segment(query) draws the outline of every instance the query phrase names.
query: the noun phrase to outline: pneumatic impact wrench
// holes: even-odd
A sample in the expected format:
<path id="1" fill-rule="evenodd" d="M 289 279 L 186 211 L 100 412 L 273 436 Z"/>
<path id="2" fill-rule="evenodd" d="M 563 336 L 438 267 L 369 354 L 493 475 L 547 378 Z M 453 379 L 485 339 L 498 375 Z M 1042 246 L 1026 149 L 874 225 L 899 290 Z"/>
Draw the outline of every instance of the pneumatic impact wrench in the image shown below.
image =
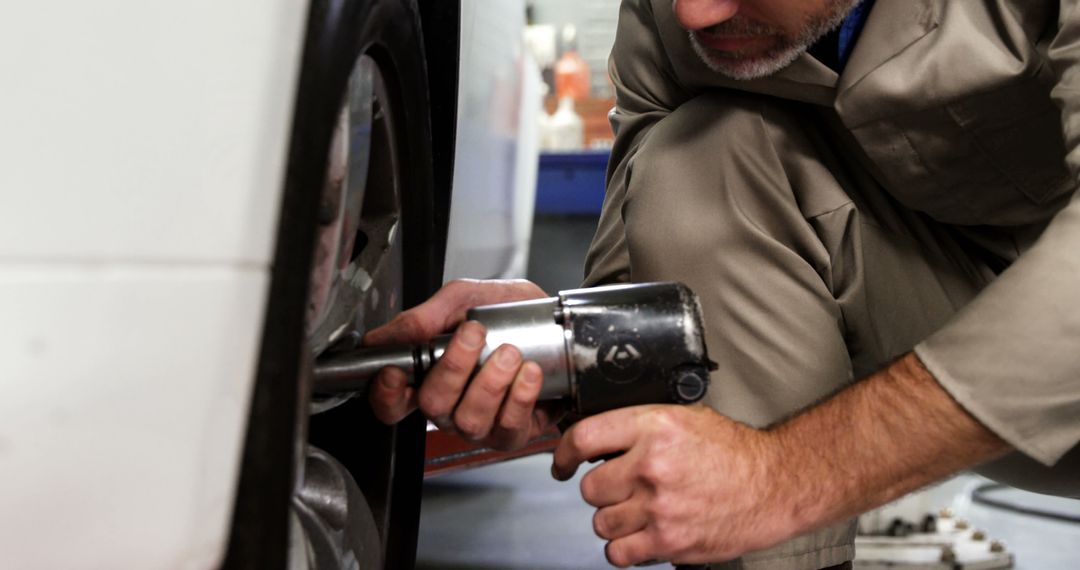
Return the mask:
<path id="1" fill-rule="evenodd" d="M 676 283 L 650 283 L 599 287 L 559 292 L 557 297 L 477 307 L 468 311 L 467 318 L 481 322 L 487 329 L 486 344 L 479 359 L 482 364 L 501 344 L 512 344 L 520 350 L 524 359 L 538 363 L 544 372 L 540 400 L 567 400 L 572 416 L 583 417 L 626 406 L 669 403 L 688 404 L 704 398 L 709 382 L 709 371 L 717 367 L 707 356 L 701 312 L 696 296 L 684 285 Z M 382 368 L 393 365 L 409 374 L 409 385 L 418 385 L 446 348 L 451 335 L 441 336 L 421 345 L 361 348 L 318 361 L 314 374 L 314 391 L 318 396 L 362 392 Z"/>

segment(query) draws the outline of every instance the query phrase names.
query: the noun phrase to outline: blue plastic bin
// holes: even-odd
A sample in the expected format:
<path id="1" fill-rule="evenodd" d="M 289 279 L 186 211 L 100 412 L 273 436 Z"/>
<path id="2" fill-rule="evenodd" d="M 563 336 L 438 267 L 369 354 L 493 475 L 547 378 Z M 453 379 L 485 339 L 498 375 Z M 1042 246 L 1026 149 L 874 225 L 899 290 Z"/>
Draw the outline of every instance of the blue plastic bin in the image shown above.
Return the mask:
<path id="1" fill-rule="evenodd" d="M 606 169 L 610 154 L 608 150 L 595 151 L 544 153 L 540 154 L 536 199 L 536 215 L 599 215 L 603 203 Z"/>

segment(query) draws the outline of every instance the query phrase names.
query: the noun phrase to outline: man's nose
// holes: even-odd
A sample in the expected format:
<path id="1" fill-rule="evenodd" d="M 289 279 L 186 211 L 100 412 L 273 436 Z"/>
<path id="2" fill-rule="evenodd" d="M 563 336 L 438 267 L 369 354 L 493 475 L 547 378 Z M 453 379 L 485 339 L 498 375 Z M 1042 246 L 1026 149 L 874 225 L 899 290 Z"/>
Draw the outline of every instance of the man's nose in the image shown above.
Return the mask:
<path id="1" fill-rule="evenodd" d="M 738 10 L 739 0 L 673 0 L 673 9 L 677 19 L 681 26 L 689 31 L 700 30 L 723 22 L 735 15 Z"/>

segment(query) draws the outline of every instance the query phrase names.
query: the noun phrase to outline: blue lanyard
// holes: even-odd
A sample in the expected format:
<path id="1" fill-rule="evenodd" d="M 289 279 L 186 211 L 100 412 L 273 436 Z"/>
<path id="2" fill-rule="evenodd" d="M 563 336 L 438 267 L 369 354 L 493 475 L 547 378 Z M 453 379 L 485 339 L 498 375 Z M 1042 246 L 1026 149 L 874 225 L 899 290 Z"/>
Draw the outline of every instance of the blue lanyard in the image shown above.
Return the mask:
<path id="1" fill-rule="evenodd" d="M 837 58 L 841 68 L 845 65 L 865 24 L 870 11 L 874 3 L 874 0 L 864 0 L 854 7 L 850 13 L 844 19 L 839 29 Z"/>

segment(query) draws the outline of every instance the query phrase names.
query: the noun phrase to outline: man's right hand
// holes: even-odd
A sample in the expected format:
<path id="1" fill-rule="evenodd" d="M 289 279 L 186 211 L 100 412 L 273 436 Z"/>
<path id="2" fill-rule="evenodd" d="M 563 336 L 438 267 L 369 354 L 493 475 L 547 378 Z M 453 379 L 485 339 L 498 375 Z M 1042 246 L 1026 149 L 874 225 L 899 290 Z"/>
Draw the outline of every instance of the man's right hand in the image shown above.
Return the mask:
<path id="1" fill-rule="evenodd" d="M 464 322 L 467 310 L 476 306 L 548 297 L 546 293 L 533 283 L 524 280 L 500 281 L 458 280 L 445 285 L 429 300 L 402 313 L 384 326 L 369 331 L 363 338 L 363 344 L 371 346 L 428 342 L 433 337 L 457 328 L 444 354 L 427 374 L 419 389 L 406 387 L 406 374 L 398 368 L 387 368 L 380 372 L 369 393 L 369 398 L 376 417 L 388 424 L 396 423 L 418 408 L 442 430 L 456 431 L 468 440 L 499 449 L 516 449 L 549 428 L 556 420 L 548 410 L 535 404 L 543 381 L 541 368 L 536 363 L 523 361 L 520 351 L 512 345 L 501 345 L 473 377 L 473 373 L 485 342 L 486 331 L 479 322 Z"/>

